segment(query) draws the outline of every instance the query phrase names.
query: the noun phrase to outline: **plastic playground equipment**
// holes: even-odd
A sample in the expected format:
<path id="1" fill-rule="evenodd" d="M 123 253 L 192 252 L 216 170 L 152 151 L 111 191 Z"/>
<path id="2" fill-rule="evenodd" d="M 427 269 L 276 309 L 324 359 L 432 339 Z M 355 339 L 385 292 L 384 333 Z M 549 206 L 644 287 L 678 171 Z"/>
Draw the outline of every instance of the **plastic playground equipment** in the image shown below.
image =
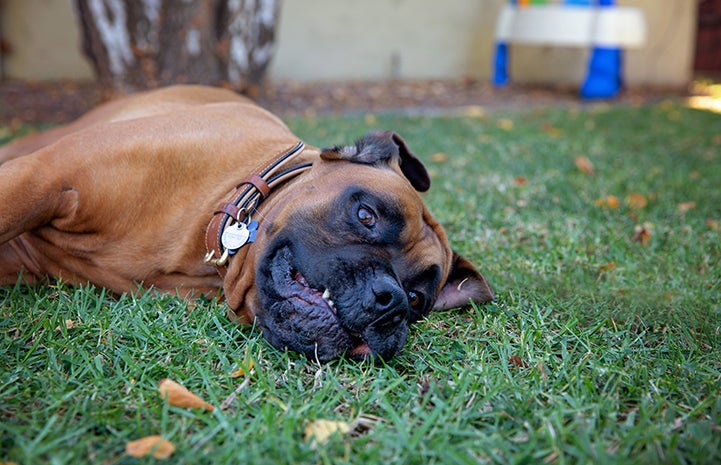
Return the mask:
<path id="1" fill-rule="evenodd" d="M 564 0 L 559 3 L 550 3 L 544 0 L 509 0 L 509 4 L 504 7 L 497 20 L 493 83 L 501 87 L 509 82 L 508 65 L 509 43 L 522 43 L 555 46 L 592 47 L 587 75 L 580 91 L 582 98 L 611 98 L 620 91 L 622 83 L 622 48 L 642 47 L 646 39 L 646 26 L 642 12 L 639 8 L 615 6 L 615 0 Z"/>

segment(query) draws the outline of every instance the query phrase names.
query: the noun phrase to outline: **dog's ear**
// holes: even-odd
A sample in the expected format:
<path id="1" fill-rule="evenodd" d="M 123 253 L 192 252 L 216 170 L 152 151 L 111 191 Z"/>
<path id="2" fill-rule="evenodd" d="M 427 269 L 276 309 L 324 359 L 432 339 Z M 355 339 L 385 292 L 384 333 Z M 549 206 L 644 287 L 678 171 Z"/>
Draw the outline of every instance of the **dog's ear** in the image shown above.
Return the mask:
<path id="1" fill-rule="evenodd" d="M 433 310 L 439 310 L 465 306 L 469 305 L 470 300 L 479 303 L 483 303 L 488 302 L 494 299 L 494 294 L 486 278 L 476 270 L 472 264 L 454 251 L 452 264 L 448 279 L 442 288 L 438 296 L 434 305 Z"/>
<path id="2" fill-rule="evenodd" d="M 402 137 L 392 131 L 378 131 L 369 133 L 361 138 L 352 146 L 338 146 L 326 149 L 321 152 L 321 158 L 325 160 L 345 160 L 357 163 L 368 164 L 386 163 L 393 160 L 397 160 L 401 171 L 417 191 L 424 192 L 430 188 L 430 178 L 424 165 L 410 150 Z"/>

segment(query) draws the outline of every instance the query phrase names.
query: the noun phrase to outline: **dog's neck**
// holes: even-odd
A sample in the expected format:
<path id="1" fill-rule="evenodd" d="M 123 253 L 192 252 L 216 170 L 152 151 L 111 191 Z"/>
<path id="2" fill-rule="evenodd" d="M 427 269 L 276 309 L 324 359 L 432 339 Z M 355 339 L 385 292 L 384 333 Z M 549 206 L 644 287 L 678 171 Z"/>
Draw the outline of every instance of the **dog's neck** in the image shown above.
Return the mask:
<path id="1" fill-rule="evenodd" d="M 296 176 L 310 168 L 311 163 L 292 164 L 303 151 L 306 145 L 300 140 L 297 144 L 285 151 L 278 157 L 271 159 L 270 163 L 254 171 L 252 175 L 237 185 L 229 201 L 222 204 L 215 210 L 206 231 L 206 249 L 205 262 L 215 266 L 221 278 L 225 277 L 229 260 L 254 241 L 258 225 L 257 221 L 252 219 L 253 215 L 260 203 L 272 194 L 275 189 Z"/>

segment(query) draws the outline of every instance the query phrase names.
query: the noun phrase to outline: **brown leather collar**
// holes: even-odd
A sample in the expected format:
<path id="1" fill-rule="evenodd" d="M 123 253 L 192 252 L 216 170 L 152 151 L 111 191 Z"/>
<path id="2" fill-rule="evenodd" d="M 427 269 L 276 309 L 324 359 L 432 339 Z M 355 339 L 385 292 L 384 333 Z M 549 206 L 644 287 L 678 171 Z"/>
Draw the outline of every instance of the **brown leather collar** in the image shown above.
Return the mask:
<path id="1" fill-rule="evenodd" d="M 261 202 L 271 194 L 274 188 L 310 168 L 311 163 L 306 163 L 294 166 L 287 167 L 288 163 L 295 159 L 303 150 L 305 146 L 301 140 L 296 145 L 285 151 L 257 173 L 238 184 L 229 201 L 220 205 L 214 212 L 206 231 L 206 249 L 205 262 L 214 265 L 222 279 L 225 275 L 229 259 L 243 247 L 253 242 L 256 234 L 258 223 L 251 218 Z"/>

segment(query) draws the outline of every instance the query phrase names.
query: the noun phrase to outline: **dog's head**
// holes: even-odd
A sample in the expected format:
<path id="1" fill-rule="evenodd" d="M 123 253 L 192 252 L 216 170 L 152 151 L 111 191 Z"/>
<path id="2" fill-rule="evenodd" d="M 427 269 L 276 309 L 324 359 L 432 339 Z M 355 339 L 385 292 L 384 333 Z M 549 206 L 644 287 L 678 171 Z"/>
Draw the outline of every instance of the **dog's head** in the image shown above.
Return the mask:
<path id="1" fill-rule="evenodd" d="M 391 131 L 367 134 L 354 145 L 323 150 L 318 161 L 281 196 L 271 196 L 263 214 L 260 233 L 247 259 L 255 269 L 228 274 L 234 282 L 226 282 L 226 295 L 231 305 L 237 301 L 239 310 L 255 317 L 269 342 L 279 348 L 288 348 L 322 362 L 344 355 L 361 359 L 377 356 L 387 360 L 396 355 L 406 341 L 409 326 L 435 309 L 467 305 L 470 300 L 480 303 L 493 299 L 493 293 L 485 279 L 469 262 L 451 250 L 443 228 L 429 214 L 418 193 L 429 189 L 430 181 L 426 168 L 410 151 L 401 137 Z"/>

